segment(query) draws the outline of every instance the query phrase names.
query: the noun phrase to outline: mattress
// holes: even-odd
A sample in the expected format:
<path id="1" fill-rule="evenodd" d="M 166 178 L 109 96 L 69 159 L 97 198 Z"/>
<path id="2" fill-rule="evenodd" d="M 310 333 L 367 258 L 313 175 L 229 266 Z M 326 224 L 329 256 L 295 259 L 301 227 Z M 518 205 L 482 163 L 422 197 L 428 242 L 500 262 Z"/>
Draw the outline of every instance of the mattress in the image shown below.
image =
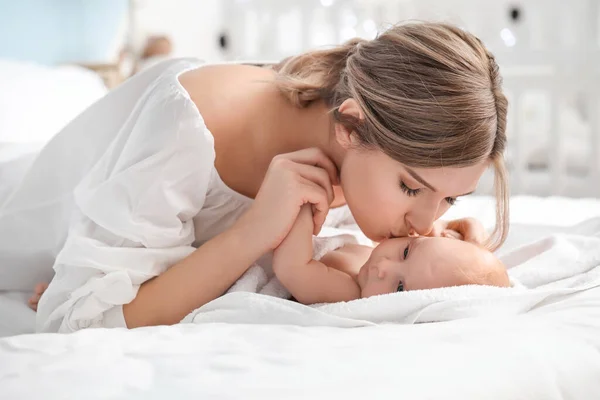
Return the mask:
<path id="1" fill-rule="evenodd" d="M 22 335 L 34 329 L 34 314 L 25 304 L 28 293 L 0 293 L 1 334 L 8 336 L 0 340 L 0 398 L 32 398 L 44 393 L 44 399 L 94 399 L 199 398 L 222 399 L 255 398 L 266 399 L 345 398 L 473 399 L 478 398 L 511 399 L 594 399 L 600 392 L 600 287 L 569 296 L 567 308 L 557 300 L 544 305 L 540 310 L 520 315 L 492 316 L 422 324 L 382 324 L 357 328 L 271 324 L 213 323 L 134 329 L 88 330 L 69 335 L 44 334 Z M 512 229 L 505 251 L 600 214 L 600 200 L 586 199 L 516 197 L 513 202 Z M 477 216 L 490 228 L 494 223 L 493 198 L 475 197 L 460 201 L 448 217 Z"/>
<path id="2" fill-rule="evenodd" d="M 321 399 L 504 399 L 508 400 L 525 399 L 595 399 L 600 390 L 600 382 L 593 373 L 599 371 L 598 337 L 586 337 L 573 332 L 572 326 L 559 319 L 542 320 L 539 316 L 532 318 L 466 320 L 435 324 L 391 325 L 351 329 L 265 325 L 215 324 L 105 331 L 89 330 L 70 335 L 20 336 L 0 341 L 3 362 L 0 366 L 0 397 L 10 399 L 24 398 L 65 399 Z M 596 307 L 594 326 L 600 330 L 600 308 Z M 580 298 L 582 304 L 592 299 Z"/>

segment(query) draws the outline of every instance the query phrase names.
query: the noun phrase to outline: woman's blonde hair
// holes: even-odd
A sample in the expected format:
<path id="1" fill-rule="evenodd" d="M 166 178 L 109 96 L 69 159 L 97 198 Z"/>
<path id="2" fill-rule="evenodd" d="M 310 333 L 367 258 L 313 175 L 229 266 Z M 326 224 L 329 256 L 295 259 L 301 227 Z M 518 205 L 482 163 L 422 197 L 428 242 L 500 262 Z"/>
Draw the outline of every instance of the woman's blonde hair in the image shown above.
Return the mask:
<path id="1" fill-rule="evenodd" d="M 494 57 L 475 36 L 451 25 L 440 23 L 409 23 L 392 27 L 372 40 L 353 39 L 335 48 L 308 52 L 285 60 L 275 66 L 279 90 L 295 105 L 306 108 L 312 101 L 323 100 L 332 110 L 333 119 L 355 132 L 363 145 L 380 149 L 389 156 L 407 166 L 419 168 L 465 167 L 489 160 L 495 171 L 495 187 L 497 202 L 497 226 L 485 246 L 495 251 L 504 241 L 508 231 L 508 199 L 507 176 L 504 160 L 507 100 L 502 91 L 499 69 Z M 365 115 L 363 121 L 338 112 L 338 108 L 348 97 L 357 101 Z"/>

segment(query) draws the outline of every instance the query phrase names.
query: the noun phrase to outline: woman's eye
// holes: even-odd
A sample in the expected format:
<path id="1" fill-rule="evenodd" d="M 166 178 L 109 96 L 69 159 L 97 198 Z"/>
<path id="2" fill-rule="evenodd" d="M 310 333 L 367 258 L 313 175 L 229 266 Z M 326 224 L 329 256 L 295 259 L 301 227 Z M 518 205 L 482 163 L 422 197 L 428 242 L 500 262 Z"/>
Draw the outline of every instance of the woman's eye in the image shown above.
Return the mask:
<path id="1" fill-rule="evenodd" d="M 400 281 L 397 288 L 397 292 L 403 292 L 404 290 L 404 286 L 402 281 Z"/>
<path id="2" fill-rule="evenodd" d="M 457 198 L 449 197 L 448 197 L 445 199 L 447 203 L 451 206 L 455 205 L 456 201 L 457 203 Z"/>
<path id="3" fill-rule="evenodd" d="M 409 246 L 407 246 L 404 250 L 403 254 L 404 256 L 405 261 L 407 257 L 409 252 Z"/>
<path id="4" fill-rule="evenodd" d="M 415 196 L 419 193 L 421 189 L 414 189 L 410 188 L 402 181 L 400 181 L 400 185 L 401 189 L 407 196 L 411 197 Z"/>

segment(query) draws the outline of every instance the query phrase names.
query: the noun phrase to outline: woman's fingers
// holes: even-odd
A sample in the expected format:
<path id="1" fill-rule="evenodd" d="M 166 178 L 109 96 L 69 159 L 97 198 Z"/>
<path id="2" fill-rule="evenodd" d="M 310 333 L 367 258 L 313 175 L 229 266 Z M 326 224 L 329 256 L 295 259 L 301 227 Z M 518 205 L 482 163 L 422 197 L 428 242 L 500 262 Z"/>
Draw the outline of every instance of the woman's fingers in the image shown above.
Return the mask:
<path id="1" fill-rule="evenodd" d="M 266 239 L 265 244 L 270 249 L 276 248 L 287 235 L 294 223 L 302 206 L 310 202 L 313 211 L 314 233 L 318 234 L 326 218 L 330 205 L 334 199 L 334 193 L 332 183 L 338 181 L 336 165 L 319 149 L 307 149 L 274 157 L 250 210 L 246 213 L 242 223 L 253 225 L 260 228 Z"/>
<path id="2" fill-rule="evenodd" d="M 321 168 L 303 164 L 299 164 L 295 163 L 292 167 L 295 172 L 301 177 L 317 184 L 325 190 L 330 205 L 334 199 L 334 193 L 332 184 L 330 178 L 328 174 L 325 170 Z"/>
<path id="3" fill-rule="evenodd" d="M 311 148 L 276 156 L 274 160 L 281 158 L 285 158 L 300 164 L 310 165 L 324 169 L 328 174 L 332 184 L 338 184 L 339 182 L 337 168 L 332 160 L 321 150 L 317 148 Z"/>

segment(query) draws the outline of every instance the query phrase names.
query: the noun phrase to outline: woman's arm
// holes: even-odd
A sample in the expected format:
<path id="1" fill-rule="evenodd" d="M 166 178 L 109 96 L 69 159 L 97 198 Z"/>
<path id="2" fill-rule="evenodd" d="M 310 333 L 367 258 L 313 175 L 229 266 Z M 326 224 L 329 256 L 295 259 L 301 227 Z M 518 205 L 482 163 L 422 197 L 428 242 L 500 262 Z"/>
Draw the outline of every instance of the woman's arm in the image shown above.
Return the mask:
<path id="1" fill-rule="evenodd" d="M 190 255 L 160 275 L 142 285 L 135 299 L 123 307 L 124 317 L 129 328 L 140 326 L 177 323 L 193 310 L 220 296 L 263 254 L 278 247 L 289 233 L 302 209 L 306 209 L 304 215 L 307 219 L 302 226 L 310 229 L 306 234 L 310 242 L 313 231 L 318 231 L 324 220 L 333 197 L 331 179 L 335 177 L 335 166 L 320 150 L 308 149 L 274 158 L 252 207 L 233 227 L 204 244 Z M 311 208 L 318 210 L 318 215 L 313 216 Z"/>
<path id="2" fill-rule="evenodd" d="M 179 322 L 188 314 L 198 307 L 222 295 L 247 269 L 252 263 L 268 250 L 261 244 L 255 242 L 256 232 L 252 227 L 242 224 L 237 224 L 204 244 L 187 257 L 160 275 L 142 284 L 134 300 L 123 306 L 124 317 L 128 328 L 157 325 L 171 325 Z"/>
<path id="3" fill-rule="evenodd" d="M 310 205 L 304 205 L 301 210 L 295 223 L 288 235 L 274 253 L 273 266 L 275 274 L 281 282 L 299 302 L 305 304 L 328 303 L 343 301 L 348 301 L 360 298 L 360 287 L 349 274 L 330 267 L 321 262 L 312 259 L 313 255 L 312 235 L 313 229 L 313 217 Z"/>
<path id="4" fill-rule="evenodd" d="M 92 327 L 133 327 L 177 323 L 190 312 L 223 294 L 261 255 L 278 247 L 287 235 L 304 204 L 311 204 L 318 211 L 315 215 L 315 230 L 320 229 L 333 197 L 330 180 L 335 178 L 335 167 L 322 151 L 309 149 L 276 157 L 270 167 L 252 206 L 230 229 L 208 241 L 198 249 L 192 247 L 195 228 L 193 218 L 202 208 L 206 184 L 210 178 L 212 162 L 207 154 L 203 168 L 188 169 L 198 162 L 198 153 L 202 154 L 203 146 L 188 147 L 181 145 L 140 160 L 136 157 L 131 165 L 124 163 L 121 169 L 106 179 L 103 172 L 87 180 L 77 192 L 78 217 L 71 225 L 67 239 L 55 262 L 56 277 L 40 300 L 37 317 L 37 330 L 45 332 L 71 332 Z"/>

